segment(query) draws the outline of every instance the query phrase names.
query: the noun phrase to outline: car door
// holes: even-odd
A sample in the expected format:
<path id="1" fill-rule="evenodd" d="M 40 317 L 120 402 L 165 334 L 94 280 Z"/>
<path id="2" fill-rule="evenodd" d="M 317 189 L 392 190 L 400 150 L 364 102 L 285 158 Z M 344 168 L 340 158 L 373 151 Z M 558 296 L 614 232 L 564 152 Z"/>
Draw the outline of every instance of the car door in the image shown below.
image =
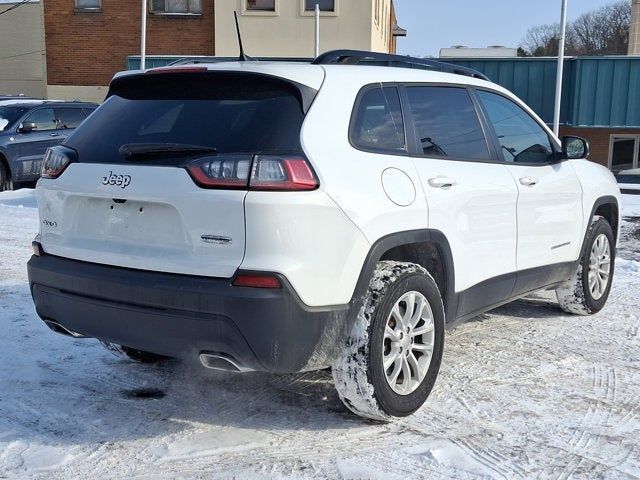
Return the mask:
<path id="1" fill-rule="evenodd" d="M 13 161 L 14 179 L 18 181 L 25 181 L 36 179 L 39 175 L 42 160 L 47 149 L 52 146 L 58 145 L 63 141 L 64 137 L 58 129 L 58 125 L 54 108 L 50 107 L 36 108 L 22 119 L 21 124 L 32 122 L 37 126 L 34 130 L 29 132 L 21 132 L 19 127 L 7 148 L 9 155 Z"/>
<path id="2" fill-rule="evenodd" d="M 520 272 L 517 290 L 526 291 L 542 285 L 553 272 L 543 268 L 555 264 L 558 273 L 558 264 L 573 262 L 579 257 L 582 237 L 581 232 L 583 223 L 582 188 L 571 163 L 561 161 L 558 149 L 547 130 L 524 109 L 512 100 L 498 93 L 485 90 L 477 90 L 477 96 L 486 113 L 487 120 L 495 131 L 498 144 L 508 169 L 516 182 L 519 191 L 518 208 L 518 234 L 517 265 Z"/>
<path id="3" fill-rule="evenodd" d="M 449 241 L 455 268 L 455 289 L 459 296 L 458 317 L 464 316 L 509 298 L 515 283 L 517 234 L 516 213 L 518 190 L 504 162 L 498 160 L 493 142 L 488 142 L 473 98 L 466 87 L 427 85 L 406 85 L 404 89 L 405 99 L 414 128 L 417 152 L 413 159 L 419 174 L 429 211 L 429 228 L 441 231 Z"/>

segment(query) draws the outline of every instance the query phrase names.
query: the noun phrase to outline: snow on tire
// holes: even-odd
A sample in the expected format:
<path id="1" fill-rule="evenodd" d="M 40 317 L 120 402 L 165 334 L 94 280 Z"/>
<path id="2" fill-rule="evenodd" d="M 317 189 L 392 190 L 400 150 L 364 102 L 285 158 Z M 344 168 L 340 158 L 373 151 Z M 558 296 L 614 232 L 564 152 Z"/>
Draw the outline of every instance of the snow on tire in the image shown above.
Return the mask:
<path id="1" fill-rule="evenodd" d="M 434 280 L 425 269 L 416 264 L 390 261 L 382 261 L 377 264 L 361 309 L 340 357 L 332 367 L 334 383 L 342 401 L 351 411 L 362 417 L 380 421 L 390 421 L 395 417 L 402 417 L 410 415 L 422 406 L 434 386 L 442 358 L 444 342 L 444 309 L 439 290 Z"/>
<path id="2" fill-rule="evenodd" d="M 615 257 L 615 242 L 612 229 L 609 223 L 602 216 L 594 216 L 587 234 L 583 252 L 576 270 L 570 279 L 564 282 L 556 288 L 556 295 L 561 309 L 568 313 L 579 315 L 589 315 L 599 312 L 605 305 L 609 295 L 613 277 Z"/>

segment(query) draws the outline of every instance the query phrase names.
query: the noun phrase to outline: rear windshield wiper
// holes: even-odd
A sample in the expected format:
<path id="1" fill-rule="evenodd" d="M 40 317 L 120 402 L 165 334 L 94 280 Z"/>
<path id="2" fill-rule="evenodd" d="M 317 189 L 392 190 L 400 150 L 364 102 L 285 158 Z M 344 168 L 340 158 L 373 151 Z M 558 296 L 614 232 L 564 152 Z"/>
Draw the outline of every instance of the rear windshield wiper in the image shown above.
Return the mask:
<path id="1" fill-rule="evenodd" d="M 172 155 L 185 155 L 203 153 L 217 153 L 216 149 L 208 146 L 187 144 L 173 143 L 136 143 L 132 144 L 124 144 L 119 149 L 119 153 L 126 158 L 145 156 Z"/>

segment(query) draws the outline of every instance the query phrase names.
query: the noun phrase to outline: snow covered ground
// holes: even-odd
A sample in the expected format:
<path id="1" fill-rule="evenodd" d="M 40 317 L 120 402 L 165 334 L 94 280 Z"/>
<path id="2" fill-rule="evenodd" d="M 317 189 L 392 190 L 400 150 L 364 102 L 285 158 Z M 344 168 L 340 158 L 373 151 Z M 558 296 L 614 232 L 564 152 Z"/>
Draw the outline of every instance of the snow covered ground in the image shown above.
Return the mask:
<path id="1" fill-rule="evenodd" d="M 121 362 L 92 340 L 73 340 L 51 333 L 35 315 L 26 282 L 26 263 L 38 221 L 32 191 L 0 193 L 0 478 L 251 478 L 368 478 L 391 479 L 422 478 L 640 478 L 640 222 L 626 221 L 613 291 L 607 308 L 589 319 L 562 315 L 547 292 L 538 294 L 480 317 L 448 333 L 442 372 L 430 399 L 417 415 L 390 425 L 369 424 L 352 416 L 341 404 L 326 372 L 284 376 L 222 374 L 208 371 L 195 364 L 172 362 L 156 367 Z"/>

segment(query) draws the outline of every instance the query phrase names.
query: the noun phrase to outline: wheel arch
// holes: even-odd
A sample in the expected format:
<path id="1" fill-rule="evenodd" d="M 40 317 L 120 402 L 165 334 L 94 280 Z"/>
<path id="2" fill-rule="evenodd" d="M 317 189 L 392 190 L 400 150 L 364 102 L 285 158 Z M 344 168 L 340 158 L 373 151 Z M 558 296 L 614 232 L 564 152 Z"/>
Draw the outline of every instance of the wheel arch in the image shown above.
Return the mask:
<path id="1" fill-rule="evenodd" d="M 587 226 L 585 230 L 581 252 L 584 252 L 588 234 L 591 221 L 596 215 L 601 216 L 609 222 L 613 231 L 616 244 L 618 240 L 620 212 L 619 203 L 617 198 L 613 196 L 602 196 L 595 201 L 592 207 L 590 216 L 588 218 Z"/>
<path id="2" fill-rule="evenodd" d="M 429 229 L 421 229 L 394 233 L 381 238 L 373 244 L 367 256 L 356 286 L 353 300 L 359 302 L 364 298 L 377 263 L 382 260 L 392 260 L 419 264 L 428 270 L 433 277 L 441 292 L 445 310 L 445 317 L 448 323 L 455 319 L 457 311 L 457 297 L 455 293 L 455 271 L 453 258 L 448 240 L 441 231 Z"/>

